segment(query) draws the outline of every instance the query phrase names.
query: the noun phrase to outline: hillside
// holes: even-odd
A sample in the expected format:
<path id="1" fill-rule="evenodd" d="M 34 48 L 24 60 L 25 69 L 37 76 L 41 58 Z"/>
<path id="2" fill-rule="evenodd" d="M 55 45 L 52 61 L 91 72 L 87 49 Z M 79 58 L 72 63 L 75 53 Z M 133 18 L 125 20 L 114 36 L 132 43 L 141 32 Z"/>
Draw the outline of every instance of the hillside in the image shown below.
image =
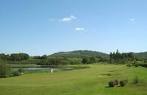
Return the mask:
<path id="1" fill-rule="evenodd" d="M 135 56 L 139 58 L 142 58 L 147 59 L 147 52 L 140 52 L 138 53 L 134 53 Z"/>
<path id="2" fill-rule="evenodd" d="M 108 54 L 96 51 L 84 50 L 76 50 L 76 51 L 62 52 L 55 53 L 49 56 L 56 57 L 61 57 L 59 56 L 66 57 L 92 57 L 90 56 L 99 57 L 107 58 L 110 56 Z"/>

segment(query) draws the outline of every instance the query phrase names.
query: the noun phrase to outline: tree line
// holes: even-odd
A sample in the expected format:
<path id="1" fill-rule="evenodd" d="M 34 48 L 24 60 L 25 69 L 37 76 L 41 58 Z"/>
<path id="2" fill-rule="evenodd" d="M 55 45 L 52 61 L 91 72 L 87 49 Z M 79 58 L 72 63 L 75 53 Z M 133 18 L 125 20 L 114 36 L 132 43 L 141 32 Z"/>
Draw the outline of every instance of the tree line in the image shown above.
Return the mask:
<path id="1" fill-rule="evenodd" d="M 1 55 L 0 53 L 0 58 L 1 60 L 10 61 L 20 61 L 29 59 L 30 56 L 28 54 L 24 53 L 20 53 L 6 54 L 2 53 Z"/>
<path id="2" fill-rule="evenodd" d="M 46 55 L 38 56 L 30 56 L 29 54 L 23 53 L 17 53 L 7 54 L 1 53 L 0 56 L 0 77 L 7 77 L 10 73 L 10 64 L 33 64 L 45 66 L 54 66 L 71 64 L 91 64 L 103 62 L 105 63 L 118 64 L 133 64 L 138 65 L 139 61 L 140 62 L 144 64 L 139 64 L 140 66 L 147 67 L 147 64 L 145 64 L 147 61 L 147 60 L 143 59 L 139 59 L 136 57 L 135 57 L 134 53 L 130 52 L 131 53 L 121 53 L 117 50 L 116 52 L 112 52 L 110 53 L 108 58 L 99 56 L 81 56 L 77 55 L 72 56 L 68 55 L 69 56 L 50 56 Z M 18 75 L 20 73 L 14 73 L 14 75 Z"/>
<path id="3" fill-rule="evenodd" d="M 132 52 L 128 53 L 121 53 L 117 50 L 116 52 L 111 52 L 110 55 L 110 63 L 121 63 L 119 64 L 126 63 L 135 62 L 136 60 L 136 58 Z"/>
<path id="4" fill-rule="evenodd" d="M 108 59 L 98 56 L 84 56 L 78 57 L 80 56 L 75 57 L 77 56 L 72 57 L 68 56 L 49 56 L 45 55 L 39 56 L 30 56 L 29 54 L 23 53 L 17 53 L 7 54 L 1 53 L 0 56 L 0 61 L 4 63 L 4 62 L 10 64 L 30 64 L 45 65 L 59 65 L 74 64 L 90 64 L 94 63 L 103 62 L 107 61 Z"/>

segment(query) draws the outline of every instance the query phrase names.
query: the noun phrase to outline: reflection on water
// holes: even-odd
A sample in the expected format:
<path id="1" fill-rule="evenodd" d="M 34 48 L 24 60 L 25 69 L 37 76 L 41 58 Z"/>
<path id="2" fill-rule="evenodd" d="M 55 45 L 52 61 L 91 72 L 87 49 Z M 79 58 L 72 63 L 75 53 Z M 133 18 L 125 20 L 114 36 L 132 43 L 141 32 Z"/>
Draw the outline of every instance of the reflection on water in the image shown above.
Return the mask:
<path id="1" fill-rule="evenodd" d="M 51 67 L 29 67 L 25 68 L 27 67 L 22 67 L 18 68 L 18 67 L 12 69 L 15 71 L 19 70 L 20 69 L 21 69 L 25 72 L 38 72 L 42 71 L 45 72 L 43 71 L 47 72 L 51 72 L 51 73 L 59 71 L 66 71 L 80 69 L 89 68 L 89 65 L 88 67 L 86 66 L 65 66 L 61 67 L 55 67 L 57 68 Z"/>
<path id="2" fill-rule="evenodd" d="M 50 70 L 52 68 L 22 68 L 25 70 Z"/>

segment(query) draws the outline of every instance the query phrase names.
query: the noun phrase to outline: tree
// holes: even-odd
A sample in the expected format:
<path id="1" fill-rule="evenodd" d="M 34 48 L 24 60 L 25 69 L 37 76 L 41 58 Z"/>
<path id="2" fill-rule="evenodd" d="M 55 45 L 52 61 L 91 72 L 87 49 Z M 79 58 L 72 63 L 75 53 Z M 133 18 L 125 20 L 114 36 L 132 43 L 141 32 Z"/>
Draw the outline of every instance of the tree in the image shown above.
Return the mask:
<path id="1" fill-rule="evenodd" d="M 44 56 L 33 56 L 33 59 L 47 59 L 47 55 L 42 55 Z"/>
<path id="2" fill-rule="evenodd" d="M 94 57 L 90 57 L 89 59 L 89 63 L 96 63 L 96 58 Z"/>
<path id="3" fill-rule="evenodd" d="M 10 60 L 15 61 L 20 61 L 29 59 L 29 55 L 25 53 L 14 53 L 10 55 Z"/>
<path id="4" fill-rule="evenodd" d="M 127 63 L 131 61 L 134 61 L 135 57 L 133 53 L 119 53 L 118 49 L 116 52 L 111 52 L 110 55 L 110 63 Z"/>
<path id="5" fill-rule="evenodd" d="M 0 78 L 3 78 L 11 76 L 10 75 L 10 66 L 4 63 L 0 63 Z"/>
<path id="6" fill-rule="evenodd" d="M 43 55 L 42 57 L 41 55 L 41 59 L 47 59 L 47 55 Z"/>
<path id="7" fill-rule="evenodd" d="M 83 65 L 84 64 L 88 64 L 89 63 L 89 59 L 86 57 L 85 56 L 82 60 Z"/>
<path id="8" fill-rule="evenodd" d="M 0 54 L 0 59 L 3 60 L 8 60 L 9 59 L 9 55 L 7 55 L 3 53 Z"/>

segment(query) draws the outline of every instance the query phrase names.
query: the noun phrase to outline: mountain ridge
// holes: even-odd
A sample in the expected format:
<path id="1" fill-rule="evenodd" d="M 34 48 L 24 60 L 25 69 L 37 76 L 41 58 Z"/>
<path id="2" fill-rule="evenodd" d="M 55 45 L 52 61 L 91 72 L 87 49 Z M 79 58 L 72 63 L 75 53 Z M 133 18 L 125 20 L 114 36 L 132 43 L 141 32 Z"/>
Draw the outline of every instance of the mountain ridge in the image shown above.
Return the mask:
<path id="1" fill-rule="evenodd" d="M 71 51 L 59 52 L 54 53 L 48 56 L 53 57 L 92 57 L 90 56 L 98 57 L 109 58 L 109 54 L 103 52 L 90 50 L 75 50 Z M 147 52 L 146 51 L 144 52 L 132 52 L 134 55 L 135 56 L 139 58 L 147 58 Z"/>
<path id="2" fill-rule="evenodd" d="M 56 57 L 62 56 L 67 57 L 67 56 L 70 57 L 92 57 L 90 56 L 99 57 L 109 57 L 109 54 L 97 51 L 87 50 L 76 50 L 72 51 L 60 52 L 59 52 L 52 54 L 49 56 Z"/>

